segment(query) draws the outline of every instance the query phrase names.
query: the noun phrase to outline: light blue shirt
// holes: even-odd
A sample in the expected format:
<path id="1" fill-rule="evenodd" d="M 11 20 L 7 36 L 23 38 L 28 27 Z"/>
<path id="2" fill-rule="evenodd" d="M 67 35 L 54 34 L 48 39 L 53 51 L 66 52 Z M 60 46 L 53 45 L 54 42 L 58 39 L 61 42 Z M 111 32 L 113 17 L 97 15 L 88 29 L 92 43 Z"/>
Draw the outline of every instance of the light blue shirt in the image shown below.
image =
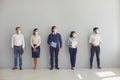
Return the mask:
<path id="1" fill-rule="evenodd" d="M 78 38 L 71 38 L 71 36 L 68 40 L 68 46 L 72 46 L 70 47 L 75 48 L 77 47 L 77 42 L 78 44 L 77 39 Z"/>

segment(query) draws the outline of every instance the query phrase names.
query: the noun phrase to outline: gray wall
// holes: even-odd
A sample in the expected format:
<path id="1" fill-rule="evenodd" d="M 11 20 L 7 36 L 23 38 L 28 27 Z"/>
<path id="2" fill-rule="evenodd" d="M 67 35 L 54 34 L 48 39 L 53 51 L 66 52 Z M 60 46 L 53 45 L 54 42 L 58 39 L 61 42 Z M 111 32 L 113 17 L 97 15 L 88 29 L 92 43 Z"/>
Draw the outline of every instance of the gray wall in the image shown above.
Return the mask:
<path id="1" fill-rule="evenodd" d="M 11 49 L 10 43 L 11 41 L 11 37 L 15 32 L 14 28 L 18 25 L 21 26 L 22 32 L 23 33 L 25 37 L 26 45 L 25 52 L 23 56 L 23 63 L 24 67 L 32 67 L 33 65 L 33 61 L 31 57 L 31 49 L 29 40 L 32 33 L 32 30 L 36 27 L 40 28 L 39 29 L 42 40 L 41 49 L 41 57 L 39 60 L 39 66 L 42 67 L 48 67 L 49 65 L 49 48 L 46 42 L 47 42 L 47 37 L 50 32 L 50 29 L 52 25 L 56 25 L 58 28 L 59 33 L 61 33 L 63 40 L 63 47 L 59 55 L 59 63 L 60 67 L 68 67 L 70 66 L 68 49 L 66 45 L 67 40 L 69 36 L 69 33 L 74 29 L 77 33 L 79 44 L 78 48 L 77 61 L 76 66 L 82 68 L 84 68 L 89 67 L 90 45 L 89 47 L 88 40 L 89 36 L 92 32 L 92 28 L 95 26 L 99 26 L 100 28 L 101 35 L 103 39 L 103 41 L 101 47 L 101 65 L 104 67 L 118 67 L 120 66 L 119 59 L 120 56 L 119 51 L 120 46 L 119 43 L 119 29 L 120 24 L 119 23 L 120 19 L 119 12 L 119 0 L 0 0 L 0 52 L 0 67 L 12 67 L 13 65 L 13 53 Z M 94 58 L 94 64 L 96 67 L 96 62 Z"/>

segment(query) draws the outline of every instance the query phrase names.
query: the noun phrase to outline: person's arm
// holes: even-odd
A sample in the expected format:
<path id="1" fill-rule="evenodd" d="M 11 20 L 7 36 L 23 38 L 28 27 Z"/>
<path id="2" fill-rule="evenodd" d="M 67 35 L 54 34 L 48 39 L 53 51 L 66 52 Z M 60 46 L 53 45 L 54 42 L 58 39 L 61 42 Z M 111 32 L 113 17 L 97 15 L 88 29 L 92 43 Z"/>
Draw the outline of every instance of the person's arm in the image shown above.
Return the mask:
<path id="1" fill-rule="evenodd" d="M 89 43 L 91 45 L 93 45 L 92 40 L 92 36 L 90 36 Z"/>
<path id="2" fill-rule="evenodd" d="M 70 37 L 68 40 L 67 46 L 68 44 L 68 47 L 71 47 L 70 42 Z"/>
<path id="3" fill-rule="evenodd" d="M 24 52 L 25 44 L 25 40 L 23 34 L 22 36 L 22 55 Z"/>
<path id="4" fill-rule="evenodd" d="M 14 36 L 13 34 L 11 41 L 11 46 L 13 50 L 14 47 Z"/>
<path id="5" fill-rule="evenodd" d="M 31 35 L 30 42 L 32 47 L 34 48 L 32 40 L 33 37 Z"/>
<path id="6" fill-rule="evenodd" d="M 69 39 L 68 40 L 67 45 L 69 48 L 70 43 Z"/>
<path id="7" fill-rule="evenodd" d="M 59 36 L 60 48 L 62 48 L 62 38 L 60 34 L 59 35 Z"/>
<path id="8" fill-rule="evenodd" d="M 38 44 L 35 46 L 38 47 L 41 43 L 41 37 L 39 36 Z"/>
<path id="9" fill-rule="evenodd" d="M 100 38 L 99 45 L 101 45 L 102 41 L 101 35 Z"/>
<path id="10" fill-rule="evenodd" d="M 75 47 L 79 46 L 78 45 L 78 40 L 76 38 L 76 43 Z"/>
<path id="11" fill-rule="evenodd" d="M 47 42 L 49 46 L 51 43 L 51 41 L 50 36 L 49 34 Z"/>
<path id="12" fill-rule="evenodd" d="M 25 46 L 25 40 L 23 34 L 22 37 L 23 38 L 22 41 L 22 47 L 24 50 Z"/>

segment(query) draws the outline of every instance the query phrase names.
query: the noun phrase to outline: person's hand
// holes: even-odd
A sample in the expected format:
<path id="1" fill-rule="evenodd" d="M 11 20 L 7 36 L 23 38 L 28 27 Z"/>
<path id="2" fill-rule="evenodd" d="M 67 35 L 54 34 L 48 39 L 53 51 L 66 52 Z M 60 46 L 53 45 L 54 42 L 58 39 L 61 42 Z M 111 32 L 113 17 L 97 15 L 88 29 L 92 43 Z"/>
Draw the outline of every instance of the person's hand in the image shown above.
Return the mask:
<path id="1" fill-rule="evenodd" d="M 14 48 L 12 48 L 12 51 L 14 51 Z"/>
<path id="2" fill-rule="evenodd" d="M 53 43 L 48 44 L 51 46 L 52 44 Z"/>
<path id="3" fill-rule="evenodd" d="M 72 46 L 73 45 L 69 45 L 70 49 Z"/>
<path id="4" fill-rule="evenodd" d="M 77 44 L 75 47 L 77 48 Z"/>
<path id="5" fill-rule="evenodd" d="M 33 47 L 36 49 L 37 47 L 38 46 Z"/>
<path id="6" fill-rule="evenodd" d="M 91 44 L 92 46 L 96 46 L 92 43 Z"/>
<path id="7" fill-rule="evenodd" d="M 22 48 L 22 55 L 24 52 L 24 48 Z"/>
<path id="8" fill-rule="evenodd" d="M 61 48 L 59 48 L 59 51 L 63 49 Z"/>
<path id="9" fill-rule="evenodd" d="M 94 44 L 90 43 L 91 46 L 94 46 L 92 45 Z"/>

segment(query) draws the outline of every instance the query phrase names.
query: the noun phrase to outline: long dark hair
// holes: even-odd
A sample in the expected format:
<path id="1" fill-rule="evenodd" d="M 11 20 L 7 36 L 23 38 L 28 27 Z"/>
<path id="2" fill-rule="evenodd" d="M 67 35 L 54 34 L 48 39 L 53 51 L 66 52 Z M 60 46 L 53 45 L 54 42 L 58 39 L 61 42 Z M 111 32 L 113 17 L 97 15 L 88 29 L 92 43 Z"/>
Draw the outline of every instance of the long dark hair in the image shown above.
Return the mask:
<path id="1" fill-rule="evenodd" d="M 72 38 L 74 33 L 77 33 L 74 31 L 73 30 L 70 34 L 71 39 Z"/>
<path id="2" fill-rule="evenodd" d="M 35 31 L 39 30 L 37 29 L 39 28 L 35 28 L 33 31 L 33 35 L 35 35 Z"/>

